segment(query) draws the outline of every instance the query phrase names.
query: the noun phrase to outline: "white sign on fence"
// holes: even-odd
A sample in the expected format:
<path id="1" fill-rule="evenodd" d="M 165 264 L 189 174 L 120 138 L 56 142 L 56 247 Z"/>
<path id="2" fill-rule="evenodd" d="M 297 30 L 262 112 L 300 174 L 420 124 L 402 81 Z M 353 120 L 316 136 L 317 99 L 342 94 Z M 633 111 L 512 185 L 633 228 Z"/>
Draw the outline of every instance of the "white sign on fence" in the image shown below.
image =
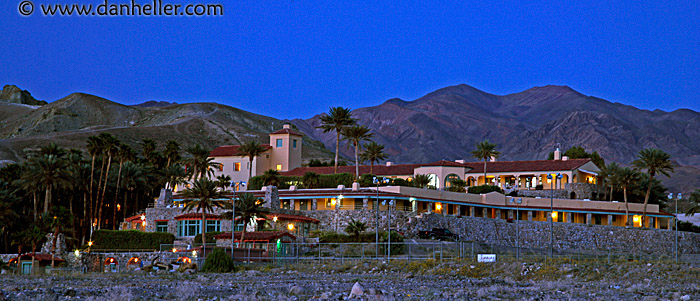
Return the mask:
<path id="1" fill-rule="evenodd" d="M 478 254 L 478 262 L 495 262 L 496 260 L 496 254 Z"/>

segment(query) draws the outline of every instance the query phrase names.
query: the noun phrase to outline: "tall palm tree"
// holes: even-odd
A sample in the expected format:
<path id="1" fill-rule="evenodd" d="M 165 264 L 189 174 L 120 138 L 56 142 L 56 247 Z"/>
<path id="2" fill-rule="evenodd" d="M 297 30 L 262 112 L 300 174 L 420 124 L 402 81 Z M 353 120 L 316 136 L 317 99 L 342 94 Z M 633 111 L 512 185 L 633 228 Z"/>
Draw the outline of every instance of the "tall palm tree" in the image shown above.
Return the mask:
<path id="1" fill-rule="evenodd" d="M 602 167 L 600 175 L 603 180 L 610 188 L 610 192 L 608 196 L 608 201 L 612 201 L 613 190 L 615 186 L 617 186 L 616 182 L 617 176 L 621 169 L 621 167 L 617 163 L 613 162 Z"/>
<path id="2" fill-rule="evenodd" d="M 109 177 L 109 173 L 111 168 L 112 159 L 118 155 L 119 149 L 121 142 L 116 138 L 110 134 L 106 133 L 102 133 L 107 135 L 104 135 L 102 139 L 103 141 L 103 150 L 105 154 L 108 158 L 108 160 L 104 182 L 104 184 L 101 195 L 99 199 L 98 222 L 98 229 L 102 228 L 101 227 L 102 217 L 102 211 Z"/>
<path id="3" fill-rule="evenodd" d="M 73 222 L 73 217 L 65 207 L 59 206 L 54 208 L 49 212 L 42 215 L 42 219 L 48 228 L 52 229 L 53 233 L 52 242 L 51 252 L 52 256 L 51 267 L 54 268 L 55 255 L 57 239 L 59 234 L 65 227 Z"/>
<path id="4" fill-rule="evenodd" d="M 266 186 L 270 186 L 270 185 L 274 186 L 278 186 L 280 181 L 280 175 L 278 171 L 271 169 L 266 171 L 265 171 L 263 175 L 262 174 L 263 185 Z"/>
<path id="5" fill-rule="evenodd" d="M 384 151 L 384 145 L 379 144 L 373 141 L 371 141 L 364 145 L 365 151 L 360 155 L 361 161 L 370 161 L 370 174 L 374 174 L 373 171 L 373 166 L 375 162 L 378 163 L 382 160 L 388 159 L 388 155 Z"/>
<path id="6" fill-rule="evenodd" d="M 180 152 L 180 146 L 176 141 L 172 140 L 168 140 L 165 147 L 164 154 L 167 160 L 166 169 L 168 166 L 169 168 L 171 163 L 175 163 L 179 161 L 181 159 Z"/>
<path id="7" fill-rule="evenodd" d="M 638 183 L 641 179 L 641 176 L 638 171 L 633 169 L 627 168 L 621 168 L 616 171 L 614 178 L 610 181 L 619 187 L 623 189 L 623 195 L 626 209 L 627 226 L 629 226 L 629 210 L 627 194 L 627 189 Z"/>
<path id="8" fill-rule="evenodd" d="M 266 150 L 262 145 L 255 141 L 249 141 L 241 146 L 238 150 L 238 154 L 249 157 L 249 180 L 252 176 L 253 164 L 253 159 L 263 154 Z"/>
<path id="9" fill-rule="evenodd" d="M 188 172 L 190 179 L 198 180 L 198 178 L 209 177 L 213 175 L 212 168 L 215 168 L 219 163 L 213 161 L 213 158 L 209 157 L 210 151 L 204 148 L 201 145 L 197 144 L 193 147 L 189 147 L 186 151 L 193 156 L 185 162 L 192 168 Z"/>
<path id="10" fill-rule="evenodd" d="M 215 208 L 223 208 L 226 206 L 227 202 L 223 200 L 224 196 L 217 188 L 216 182 L 212 181 L 207 178 L 201 178 L 194 182 L 192 187 L 185 190 L 182 194 L 185 200 L 185 206 L 182 210 L 188 212 L 193 210 L 201 212 L 202 216 L 201 230 L 202 238 L 202 242 L 206 242 L 205 234 L 206 230 L 206 213 L 213 212 Z M 203 244 L 203 255 L 205 256 L 206 247 Z"/>
<path id="11" fill-rule="evenodd" d="M 222 192 L 225 192 L 226 189 L 231 186 L 231 182 L 232 180 L 230 176 L 228 175 L 221 175 L 217 176 L 217 182 L 216 180 L 217 187 L 221 189 Z"/>
<path id="12" fill-rule="evenodd" d="M 8 250 L 8 241 L 9 243 L 8 235 L 10 231 L 7 230 L 12 227 L 18 220 L 20 216 L 16 212 L 13 207 L 13 203 L 7 200 L 5 193 L 0 196 L 0 230 L 2 230 L 3 240 L 5 243 L 5 252 L 9 251 Z"/>
<path id="13" fill-rule="evenodd" d="M 484 180 L 486 186 L 487 184 L 487 163 L 489 159 L 494 158 L 498 158 L 501 153 L 496 150 L 496 145 L 488 141 L 490 140 L 485 140 L 476 144 L 476 150 L 471 152 L 472 156 L 477 159 L 484 159 Z"/>
<path id="14" fill-rule="evenodd" d="M 646 213 L 654 176 L 658 173 L 668 177 L 674 169 L 670 160 L 670 155 L 663 151 L 658 149 L 648 148 L 640 151 L 638 155 L 638 159 L 633 162 L 634 166 L 639 169 L 646 169 L 649 176 L 649 184 L 645 195 L 643 212 L 642 227 L 646 227 Z"/>
<path id="15" fill-rule="evenodd" d="M 52 201 L 52 192 L 54 188 L 58 188 L 58 189 L 70 186 L 70 178 L 67 171 L 67 165 L 65 160 L 59 158 L 54 155 L 41 155 L 43 156 L 31 158 L 29 162 L 33 166 L 30 170 L 40 183 L 45 190 L 44 213 L 48 212 L 50 209 Z"/>
<path id="16" fill-rule="evenodd" d="M 145 169 L 142 165 L 131 162 L 125 162 L 123 168 L 123 172 L 124 182 L 123 184 L 125 189 L 124 194 L 124 206 L 123 210 L 124 214 L 124 217 L 128 217 L 128 193 L 132 192 L 138 188 L 146 185 L 147 179 L 146 181 Z"/>
<path id="17" fill-rule="evenodd" d="M 250 193 L 241 193 L 236 204 L 235 213 L 237 217 L 240 217 L 244 224 L 243 230 L 240 241 L 242 243 L 244 242 L 244 238 L 249 221 L 255 218 L 265 218 L 269 211 L 267 207 L 266 209 L 264 206 L 265 201 L 261 199 Z M 232 239 L 233 241 L 235 236 L 232 230 Z"/>
<path id="18" fill-rule="evenodd" d="M 343 128 L 342 132 L 344 139 L 350 141 L 354 147 L 355 153 L 355 159 L 356 179 L 359 179 L 359 164 L 358 157 L 360 148 L 363 141 L 369 141 L 373 135 L 367 127 L 360 125 L 354 125 Z"/>
<path id="19" fill-rule="evenodd" d="M 182 184 L 186 182 L 187 174 L 184 168 L 179 164 L 174 164 L 164 169 L 164 176 L 166 183 L 166 188 L 171 189 L 175 189 L 176 185 Z"/>
<path id="20" fill-rule="evenodd" d="M 142 142 L 142 155 L 146 160 L 152 164 L 154 164 L 154 159 L 156 151 L 156 142 L 152 139 L 143 139 Z"/>
<path id="21" fill-rule="evenodd" d="M 305 188 L 311 189 L 319 187 L 320 177 L 317 173 L 313 172 L 307 172 L 303 175 L 302 180 L 302 182 Z"/>
<path id="22" fill-rule="evenodd" d="M 95 162 L 97 155 L 101 154 L 102 150 L 102 141 L 100 136 L 89 136 L 87 144 L 87 149 L 92 158 L 91 163 L 90 179 L 89 186 L 89 207 L 88 211 L 90 214 L 89 219 L 91 224 L 93 221 L 94 199 L 94 192 L 93 188 L 94 182 L 94 172 Z"/>
<path id="23" fill-rule="evenodd" d="M 416 174 L 414 177 L 413 182 L 415 187 L 421 188 L 425 188 L 429 185 L 430 181 L 430 176 L 427 174 Z"/>
<path id="24" fill-rule="evenodd" d="M 113 230 L 116 230 L 117 223 L 116 221 L 117 203 L 120 186 L 121 176 L 123 165 L 126 162 L 134 160 L 136 158 L 136 154 L 132 147 L 126 144 L 121 144 L 118 148 L 116 156 L 119 162 L 119 168 L 117 177 L 117 181 L 115 189 L 115 194 L 113 202 Z"/>
<path id="25" fill-rule="evenodd" d="M 694 205 L 686 211 L 686 216 L 691 216 L 697 213 L 700 213 L 700 189 L 698 189 L 691 193 L 691 194 L 689 198 L 687 199 Z"/>
<path id="26" fill-rule="evenodd" d="M 324 133 L 334 131 L 336 132 L 336 144 L 334 169 L 334 173 L 337 173 L 337 170 L 339 158 L 339 148 L 340 136 L 343 129 L 347 127 L 356 123 L 356 119 L 352 118 L 351 110 L 349 108 L 337 107 L 331 107 L 328 113 L 320 117 L 321 125 L 316 128 L 324 129 L 323 130 Z"/>
<path id="27" fill-rule="evenodd" d="M 37 164 L 25 162 L 22 166 L 23 171 L 20 176 L 16 183 L 22 190 L 32 193 L 33 203 L 33 219 L 36 223 L 39 217 L 39 213 L 37 193 L 39 192 L 42 185 L 41 179 L 35 176 L 39 173 Z"/>
<path id="28" fill-rule="evenodd" d="M 36 251 L 43 242 L 45 235 L 43 231 L 36 225 L 32 224 L 29 228 L 23 231 L 23 240 L 31 247 L 32 251 L 32 264 L 31 269 L 33 275 L 34 273 L 34 264 L 36 255 Z"/>

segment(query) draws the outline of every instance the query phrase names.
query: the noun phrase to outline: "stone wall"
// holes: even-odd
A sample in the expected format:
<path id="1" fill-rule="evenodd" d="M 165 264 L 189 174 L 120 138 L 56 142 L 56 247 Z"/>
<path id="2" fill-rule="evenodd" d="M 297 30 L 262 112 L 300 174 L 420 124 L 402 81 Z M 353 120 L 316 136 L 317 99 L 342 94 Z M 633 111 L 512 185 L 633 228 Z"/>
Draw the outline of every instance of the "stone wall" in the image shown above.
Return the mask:
<path id="1" fill-rule="evenodd" d="M 571 194 L 574 193 L 574 198 L 579 199 L 598 199 L 599 190 L 597 185 L 584 183 L 566 183 L 565 188 L 569 194 L 566 198 L 571 198 Z"/>
<path id="2" fill-rule="evenodd" d="M 303 215 L 320 220 L 319 230 L 326 231 L 332 231 L 344 233 L 345 228 L 352 219 L 365 223 L 369 229 L 375 229 L 377 222 L 377 213 L 373 210 L 323 210 L 293 211 L 285 210 L 285 213 Z M 416 215 L 412 212 L 400 211 L 391 210 L 391 226 L 393 230 L 404 232 L 409 230 L 407 227 L 410 219 Z M 389 220 L 389 215 L 388 211 L 379 211 L 379 230 L 386 230 Z"/>
<path id="3" fill-rule="evenodd" d="M 605 252 L 609 251 L 613 252 L 658 254 L 671 255 L 674 251 L 674 243 L 676 232 L 667 230 L 630 228 L 555 222 L 553 226 L 554 240 L 554 248 L 560 251 L 597 250 Z M 462 240 L 506 246 L 516 246 L 516 228 L 519 224 L 520 247 L 531 248 L 548 249 L 550 244 L 550 222 L 525 221 L 521 220 L 517 223 L 509 223 L 505 220 L 473 217 L 454 217 L 435 214 L 424 214 L 412 220 L 409 233 L 415 235 L 418 231 L 436 228 L 446 228 L 458 234 Z M 678 232 L 679 238 L 679 254 L 700 254 L 700 233 Z"/>
<path id="4" fill-rule="evenodd" d="M 569 194 L 566 190 L 556 189 L 552 191 L 550 190 L 518 190 L 518 196 L 527 197 L 532 197 L 549 198 L 553 195 L 554 198 L 561 199 L 569 199 Z"/>

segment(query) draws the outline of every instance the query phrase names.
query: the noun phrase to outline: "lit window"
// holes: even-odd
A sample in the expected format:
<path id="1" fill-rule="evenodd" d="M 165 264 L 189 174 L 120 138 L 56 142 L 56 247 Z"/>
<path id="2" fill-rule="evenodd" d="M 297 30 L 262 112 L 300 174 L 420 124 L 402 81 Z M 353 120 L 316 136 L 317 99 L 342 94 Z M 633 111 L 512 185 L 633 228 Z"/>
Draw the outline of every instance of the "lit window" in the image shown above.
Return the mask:
<path id="1" fill-rule="evenodd" d="M 277 139 L 276 142 L 276 147 L 283 147 L 283 139 Z"/>
<path id="2" fill-rule="evenodd" d="M 276 166 L 276 170 L 282 170 L 282 165 L 281 164 L 277 164 Z"/>
<path id="3" fill-rule="evenodd" d="M 295 138 L 293 141 L 293 148 L 296 149 L 297 147 L 297 141 Z"/>
<path id="4" fill-rule="evenodd" d="M 235 162 L 234 165 L 234 171 L 240 171 L 241 169 L 241 163 L 239 162 Z"/>

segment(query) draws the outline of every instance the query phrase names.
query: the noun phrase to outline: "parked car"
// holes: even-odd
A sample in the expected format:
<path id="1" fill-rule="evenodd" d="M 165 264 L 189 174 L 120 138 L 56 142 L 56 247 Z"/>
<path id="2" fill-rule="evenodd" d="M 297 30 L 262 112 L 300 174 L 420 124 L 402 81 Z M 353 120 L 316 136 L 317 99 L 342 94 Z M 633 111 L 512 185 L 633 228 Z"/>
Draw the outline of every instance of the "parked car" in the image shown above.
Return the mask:
<path id="1" fill-rule="evenodd" d="M 450 240 L 455 241 L 459 240 L 459 236 L 457 234 L 450 232 L 450 230 L 443 228 L 433 228 L 432 230 L 428 231 L 419 231 L 418 235 L 420 238 L 431 239 L 436 240 L 434 239 L 445 240 Z"/>

